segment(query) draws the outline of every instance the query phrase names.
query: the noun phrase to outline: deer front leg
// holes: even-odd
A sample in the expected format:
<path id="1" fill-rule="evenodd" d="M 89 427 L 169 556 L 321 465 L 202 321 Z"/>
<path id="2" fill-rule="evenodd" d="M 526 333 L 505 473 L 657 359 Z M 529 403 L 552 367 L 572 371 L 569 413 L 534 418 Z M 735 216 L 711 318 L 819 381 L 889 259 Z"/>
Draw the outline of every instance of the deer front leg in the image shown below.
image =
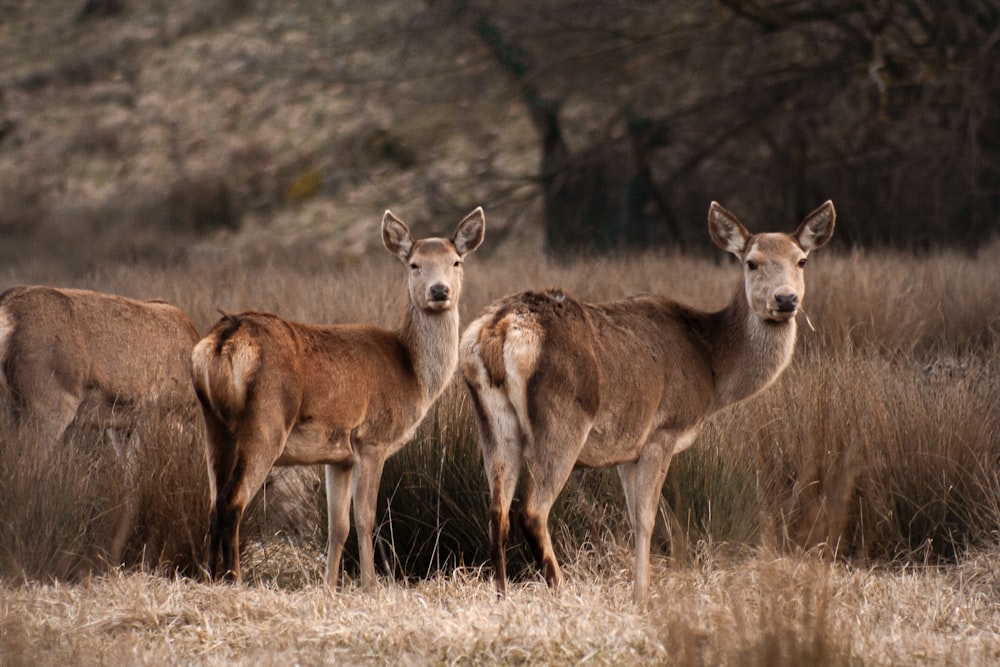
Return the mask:
<path id="1" fill-rule="evenodd" d="M 373 537 L 378 491 L 384 463 L 384 459 L 379 452 L 368 455 L 362 455 L 355 466 L 353 480 L 354 512 L 358 543 L 362 586 L 365 591 L 373 591 L 376 580 L 374 562 Z"/>
<path id="2" fill-rule="evenodd" d="M 349 533 L 352 484 L 352 467 L 327 465 L 325 471 L 328 514 L 328 552 L 325 578 L 328 586 L 335 587 L 339 575 L 344 546 Z"/>
<path id="3" fill-rule="evenodd" d="M 634 603 L 640 608 L 645 607 L 648 599 L 651 540 L 662 490 L 676 440 L 673 436 L 664 435 L 652 442 L 647 443 L 637 461 L 619 465 L 618 470 L 625 494 L 633 527 L 635 544 L 635 574 L 633 594 Z"/>

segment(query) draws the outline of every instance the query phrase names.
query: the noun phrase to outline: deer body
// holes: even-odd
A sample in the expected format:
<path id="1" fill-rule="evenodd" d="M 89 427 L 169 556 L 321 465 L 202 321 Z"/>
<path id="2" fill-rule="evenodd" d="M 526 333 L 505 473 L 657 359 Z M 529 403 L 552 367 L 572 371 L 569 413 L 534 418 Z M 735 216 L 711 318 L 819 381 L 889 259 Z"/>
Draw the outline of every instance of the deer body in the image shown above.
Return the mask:
<path id="1" fill-rule="evenodd" d="M 401 326 L 393 331 L 357 324 L 319 326 L 286 321 L 275 315 L 255 312 L 224 316 L 192 352 L 192 374 L 207 426 L 207 450 L 213 502 L 209 570 L 214 579 L 220 554 L 225 576 L 239 578 L 238 528 L 243 511 L 274 465 L 326 464 L 329 534 L 326 582 L 335 585 L 348 530 L 352 496 L 359 547 L 363 587 L 372 588 L 375 576 L 372 542 L 378 486 L 385 460 L 411 439 L 418 425 L 452 377 L 456 365 L 459 330 L 458 302 L 461 289 L 462 258 L 481 244 L 485 223 L 481 208 L 462 220 L 452 239 L 433 238 L 414 241 L 407 226 L 387 211 L 382 223 L 385 247 L 409 266 L 408 303 Z"/>
<path id="2" fill-rule="evenodd" d="M 806 218 L 795 234 L 750 234 L 732 214 L 713 202 L 709 215 L 710 232 L 718 245 L 738 256 L 744 264 L 744 282 L 721 312 L 702 312 L 658 296 L 638 296 L 608 303 L 583 303 L 557 290 L 516 294 L 497 301 L 466 329 L 460 345 L 461 369 L 475 407 L 485 468 L 491 491 L 490 522 L 492 556 L 500 594 L 506 591 L 504 550 L 509 530 L 509 510 L 522 465 L 527 469 L 520 515 L 522 528 L 551 587 L 560 583 L 561 575 L 547 528 L 548 513 L 574 467 L 617 467 L 624 489 L 636 542 L 635 601 L 641 604 L 646 600 L 651 535 L 662 485 L 672 456 L 693 444 L 706 418 L 723 407 L 752 396 L 773 382 L 790 362 L 796 338 L 795 316 L 804 288 L 802 269 L 808 251 L 824 245 L 832 233 L 835 213 L 829 202 Z"/>
<path id="3" fill-rule="evenodd" d="M 42 447 L 58 442 L 73 419 L 102 427 L 128 427 L 136 418 L 136 411 L 146 406 L 166 410 L 194 405 L 195 399 L 189 377 L 190 350 L 198 339 L 197 328 L 177 307 L 158 301 L 140 301 L 120 296 L 75 289 L 60 289 L 43 286 L 20 286 L 6 290 L 0 297 L 0 379 L 6 388 L 19 437 L 32 438 Z"/>

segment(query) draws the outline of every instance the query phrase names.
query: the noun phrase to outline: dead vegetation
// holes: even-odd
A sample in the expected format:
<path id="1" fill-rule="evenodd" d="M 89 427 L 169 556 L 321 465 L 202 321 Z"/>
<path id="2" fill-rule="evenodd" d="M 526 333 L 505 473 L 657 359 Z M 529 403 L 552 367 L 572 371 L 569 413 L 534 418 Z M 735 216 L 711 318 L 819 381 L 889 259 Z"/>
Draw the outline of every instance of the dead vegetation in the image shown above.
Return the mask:
<path id="1" fill-rule="evenodd" d="M 0 652 L 6 664 L 224 664 L 513 664 L 802 665 L 913 664 L 988 665 L 1000 658 L 997 563 L 994 556 L 977 555 L 952 568 L 860 568 L 826 564 L 809 557 L 779 557 L 765 550 L 734 561 L 707 551 L 685 568 L 654 566 L 653 604 L 648 614 L 637 614 L 631 604 L 630 577 L 587 555 L 568 563 L 566 588 L 553 596 L 540 581 L 514 588 L 505 602 L 496 600 L 491 586 L 477 570 L 457 569 L 408 586 L 385 586 L 372 596 L 353 588 L 334 593 L 322 585 L 292 590 L 274 585 L 215 586 L 141 573 L 104 575 L 73 586 L 38 583 L 4 588 L 0 604 Z M 617 556 L 625 563 L 629 556 L 624 548 Z"/>
<path id="2" fill-rule="evenodd" d="M 259 664 L 498 662 L 708 664 L 988 664 L 1000 656 L 998 585 L 1000 381 L 997 364 L 1000 287 L 990 244 L 977 255 L 859 252 L 815 257 L 805 307 L 817 332 L 802 328 L 799 353 L 784 378 L 762 395 L 713 419 L 696 445 L 672 462 L 653 546 L 652 611 L 639 617 L 629 605 L 629 529 L 617 479 L 598 470 L 574 474 L 553 511 L 557 554 L 568 563 L 565 589 L 555 597 L 545 590 L 522 543 L 513 545 L 510 600 L 497 603 L 491 589 L 486 512 L 488 494 L 466 397 L 456 384 L 432 410 L 413 443 L 389 460 L 382 480 L 376 555 L 384 572 L 374 597 L 355 587 L 357 561 L 348 562 L 346 589 L 334 594 L 321 584 L 325 538 L 322 487 L 314 470 L 290 471 L 258 495 L 248 518 L 244 583 L 236 587 L 202 585 L 200 576 L 175 578 L 173 568 L 197 572 L 204 556 L 207 508 L 201 450 L 154 427 L 139 442 L 149 458 L 136 490 L 122 487 L 122 471 L 110 445 L 100 437 L 38 473 L 8 439 L 0 443 L 1 652 L 5 663 L 76 661 L 111 664 L 155 662 L 225 663 L 237 659 Z M 394 321 L 401 305 L 391 295 L 393 259 L 379 254 L 346 268 L 318 272 L 276 259 L 257 266 L 242 256 L 165 268 L 108 264 L 77 286 L 176 302 L 204 329 L 218 316 L 214 308 L 263 307 L 306 321 Z M 556 265 L 524 250 L 482 258 L 467 272 L 462 321 L 500 294 L 530 286 L 561 285 L 588 299 L 655 290 L 707 308 L 720 307 L 737 279 L 738 267 L 661 253 Z M 115 513 L 132 493 L 141 493 L 147 506 L 131 535 L 129 568 L 118 572 L 102 558 Z M 167 536 L 183 545 L 181 564 L 160 555 Z M 184 465 L 152 455 L 166 446 Z M 20 282 L 17 269 L 7 268 L 8 281 Z"/>

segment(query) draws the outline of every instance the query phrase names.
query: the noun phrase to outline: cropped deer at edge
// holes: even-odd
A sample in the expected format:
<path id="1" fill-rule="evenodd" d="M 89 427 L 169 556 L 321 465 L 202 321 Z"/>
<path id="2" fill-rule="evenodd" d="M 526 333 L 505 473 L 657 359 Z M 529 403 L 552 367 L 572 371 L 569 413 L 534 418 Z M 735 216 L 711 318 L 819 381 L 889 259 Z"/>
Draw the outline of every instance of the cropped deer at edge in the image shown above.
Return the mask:
<path id="1" fill-rule="evenodd" d="M 744 277 L 728 305 L 718 312 L 703 312 L 658 296 L 638 296 L 605 303 L 584 303 L 559 290 L 520 293 L 499 299 L 466 329 L 460 344 L 460 367 L 474 406 L 490 494 L 489 531 L 498 594 L 506 594 L 505 547 L 508 539 L 510 506 L 522 467 L 527 469 L 517 518 L 550 588 L 558 586 L 562 577 L 547 526 L 550 510 L 574 467 L 616 467 L 624 490 L 635 541 L 634 603 L 642 607 L 648 602 L 650 545 L 659 499 L 672 456 L 692 445 L 707 418 L 720 409 L 750 397 L 770 385 L 790 363 L 796 340 L 796 319 L 804 293 L 804 268 L 808 254 L 830 241 L 835 225 L 835 208 L 829 200 L 807 216 L 794 233 L 750 233 L 734 214 L 712 201 L 708 215 L 709 233 L 715 244 L 741 260 Z"/>
<path id="2" fill-rule="evenodd" d="M 209 563 L 209 576 L 239 580 L 239 525 L 246 505 L 260 488 L 272 466 L 325 464 L 329 530 L 326 581 L 335 586 L 349 529 L 352 495 L 359 548 L 362 587 L 370 591 L 376 582 L 372 539 L 378 489 L 385 460 L 409 442 L 427 411 L 453 377 L 458 355 L 460 299 L 464 258 L 483 242 L 486 220 L 480 207 L 462 219 L 452 237 L 415 240 L 406 224 L 387 210 L 382 221 L 383 245 L 408 267 L 408 302 L 400 325 L 394 332 L 359 324 L 319 326 L 287 321 L 275 315 L 251 311 L 223 317 L 192 351 L 192 375 L 208 429 L 206 442 L 212 500 Z M 221 554 L 222 570 L 216 568 Z"/>
<path id="3" fill-rule="evenodd" d="M 0 382 L 12 419 L 15 437 L 26 445 L 50 449 L 60 442 L 71 423 L 94 428 L 128 431 L 152 414 L 193 409 L 196 401 L 189 379 L 189 352 L 199 336 L 195 324 L 179 308 L 162 301 L 142 301 L 121 296 L 79 289 L 56 288 L 40 285 L 15 286 L 0 294 Z"/>

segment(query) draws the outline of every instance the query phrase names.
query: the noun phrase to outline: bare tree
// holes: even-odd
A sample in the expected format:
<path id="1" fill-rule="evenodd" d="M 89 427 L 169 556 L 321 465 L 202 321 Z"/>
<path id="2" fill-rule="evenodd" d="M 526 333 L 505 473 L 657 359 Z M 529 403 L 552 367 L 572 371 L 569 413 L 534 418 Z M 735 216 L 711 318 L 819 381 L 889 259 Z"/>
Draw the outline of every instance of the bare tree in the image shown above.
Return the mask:
<path id="1" fill-rule="evenodd" d="M 1000 4 L 995 0 L 883 0 L 879 2 L 782 0 L 726 0 L 721 3 L 687 3 L 682 8 L 642 2 L 498 3 L 456 0 L 428 3 L 428 13 L 437 21 L 470 30 L 528 109 L 538 137 L 539 165 L 536 177 L 544 204 L 546 238 L 553 251 L 661 243 L 701 243 L 697 221 L 706 200 L 722 197 L 748 211 L 749 219 L 801 217 L 815 200 L 834 196 L 842 204 L 842 236 L 849 242 L 888 241 L 910 244 L 974 239 L 995 231 L 1000 208 Z"/>

